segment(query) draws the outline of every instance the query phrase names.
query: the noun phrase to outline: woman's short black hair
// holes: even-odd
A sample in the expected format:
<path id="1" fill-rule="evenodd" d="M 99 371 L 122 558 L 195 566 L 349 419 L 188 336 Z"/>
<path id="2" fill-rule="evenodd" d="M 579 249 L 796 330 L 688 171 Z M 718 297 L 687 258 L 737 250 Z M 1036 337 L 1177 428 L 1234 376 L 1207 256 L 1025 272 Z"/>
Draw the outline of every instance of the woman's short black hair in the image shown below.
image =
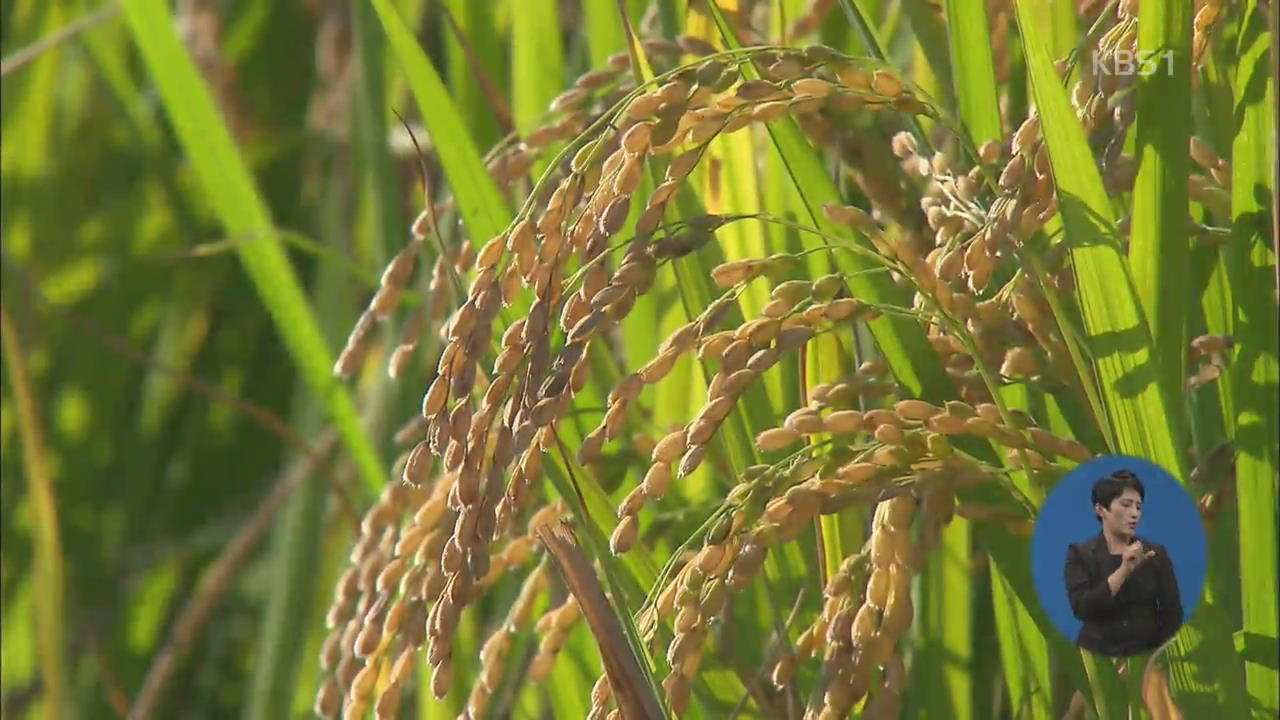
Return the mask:
<path id="1" fill-rule="evenodd" d="M 1111 503 L 1128 489 L 1136 491 L 1141 499 L 1145 499 L 1145 488 L 1137 475 L 1128 470 L 1122 469 L 1114 472 L 1095 481 L 1092 490 L 1091 498 L 1094 505 L 1100 505 L 1105 508 L 1110 508 Z M 1101 522 L 1101 518 L 1097 517 L 1098 521 Z"/>

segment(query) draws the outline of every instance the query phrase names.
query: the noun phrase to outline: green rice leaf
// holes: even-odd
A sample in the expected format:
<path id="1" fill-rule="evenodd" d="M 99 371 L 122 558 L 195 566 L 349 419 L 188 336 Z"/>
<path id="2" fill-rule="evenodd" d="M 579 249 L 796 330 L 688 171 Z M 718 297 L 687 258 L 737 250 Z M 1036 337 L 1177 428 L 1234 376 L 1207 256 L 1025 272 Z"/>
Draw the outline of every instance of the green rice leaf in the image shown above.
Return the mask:
<path id="1" fill-rule="evenodd" d="M 398 12 L 389 0 L 371 0 L 389 40 L 393 52 L 409 80 L 410 86 L 446 176 L 472 243 L 477 248 L 491 238 L 503 232 L 513 217 L 505 200 L 488 174 L 474 141 L 438 74 Z"/>
<path id="2" fill-rule="evenodd" d="M 512 8 L 511 71 L 512 81 L 512 108 L 517 133 L 526 134 L 541 124 L 551 102 L 566 87 L 564 53 L 560 42 L 558 0 L 516 0 Z M 548 158 L 540 158 L 533 166 L 532 177 L 539 177 L 550 163 Z"/>
<path id="3" fill-rule="evenodd" d="M 1185 436 L 1181 422 L 1170 420 L 1182 409 L 1171 401 L 1159 379 L 1158 358 L 1131 270 L 1116 243 L 1110 205 L 1080 126 L 1047 54 L 1047 40 L 1038 24 L 1029 21 L 1032 3 L 1019 0 L 1017 8 L 1024 52 L 1057 187 L 1058 198 L 1077 283 L 1085 346 L 1093 359 L 1101 400 L 1111 432 L 1111 451 L 1145 457 L 1168 468 L 1176 477 L 1186 479 Z M 1185 626 L 1174 641 L 1170 673 L 1176 700 L 1195 704 L 1198 712 L 1237 701 L 1228 689 L 1236 668 L 1220 641 L 1226 630 L 1223 610 L 1211 597 L 1206 597 L 1193 622 Z M 1219 654 L 1221 660 L 1210 668 L 1191 659 L 1205 653 Z"/>
<path id="4" fill-rule="evenodd" d="M 954 73 L 954 87 L 961 117 L 973 142 L 979 146 L 988 140 L 1001 140 L 1004 136 L 1001 127 L 989 26 L 984 0 L 946 0 L 945 5 L 952 68 Z"/>
<path id="5" fill-rule="evenodd" d="M 904 0 L 903 6 L 909 21 L 910 28 L 916 40 L 916 46 L 928 63 L 928 69 L 934 77 L 937 86 L 941 91 L 937 94 L 949 108 L 956 106 L 952 76 L 953 70 L 948 53 L 947 28 L 944 17 L 937 4 L 928 0 Z M 916 68 L 916 81 L 921 84 L 920 68 Z"/>
<path id="6" fill-rule="evenodd" d="M 971 523 L 963 518 L 954 518 L 942 532 L 942 544 L 932 556 L 922 573 L 921 588 L 922 602 L 919 633 L 920 659 L 913 663 L 913 686 L 925 688 L 918 716 L 945 717 L 963 720 L 974 717 L 974 654 L 983 650 L 975 643 L 973 618 L 975 593 L 970 568 L 973 547 Z"/>
<path id="7" fill-rule="evenodd" d="M 1001 657 L 1006 684 L 1010 692 L 1010 705 L 1013 717 L 1051 718 L 1052 700 L 1052 686 L 1045 681 L 1049 678 L 1049 658 L 1043 637 L 1038 630 L 1031 615 L 1031 607 L 1037 607 L 1035 598 L 1028 598 L 1018 592 L 993 559 L 991 564 L 993 601 L 999 645 L 1002 651 L 1013 650 L 1011 657 Z"/>
<path id="8" fill-rule="evenodd" d="M 472 56 L 493 84 L 499 87 L 507 87 L 507 75 L 501 63 L 503 56 L 501 44 L 502 38 L 495 30 L 495 12 L 498 3 L 467 0 L 443 0 L 443 3 L 430 3 L 430 11 L 441 5 L 441 14 L 447 12 L 458 30 L 453 33 L 453 25 L 445 21 L 443 31 L 448 83 L 455 108 L 468 127 L 472 138 L 480 147 L 488 146 L 498 139 L 500 134 L 497 117 L 481 83 L 477 81 L 477 69 L 472 61 Z M 400 3 L 402 17 L 411 19 L 419 16 Z M 465 38 L 470 50 L 461 41 L 459 35 Z"/>
<path id="9" fill-rule="evenodd" d="M 217 215 L 228 235 L 256 237 L 259 241 L 236 244 L 236 250 L 273 319 L 291 356 L 313 391 L 324 401 L 370 492 L 382 487 L 388 476 L 364 432 L 351 399 L 345 388 L 331 374 L 333 359 L 296 276 L 282 248 L 268 210 L 255 187 L 253 179 L 189 54 L 180 42 L 165 4 L 155 0 L 126 0 L 121 8 L 176 130 Z"/>
<path id="10" fill-rule="evenodd" d="M 1053 66 L 1044 29 L 1026 20 L 1032 9 L 1030 0 L 1017 0 L 1020 33 L 1042 130 L 1049 153 L 1058 199 L 1077 282 L 1086 345 L 1094 361 L 1105 415 L 1114 434 L 1112 451 L 1145 457 L 1165 465 L 1179 476 L 1184 476 L 1183 445 L 1168 421 L 1173 410 L 1157 382 L 1156 357 L 1149 328 L 1142 311 L 1133 279 L 1116 239 L 1115 223 L 1108 197 L 1082 129 Z"/>
<path id="11" fill-rule="evenodd" d="M 1188 151 L 1191 115 L 1190 59 L 1192 2 L 1185 0 L 1142 4 L 1140 8 L 1138 57 L 1151 61 L 1154 71 L 1137 75 L 1136 155 L 1139 166 L 1133 197 L 1131 233 L 1128 258 L 1139 300 L 1151 329 L 1158 378 L 1171 408 L 1181 408 L 1185 371 L 1186 324 L 1189 301 L 1184 279 L 1189 271 L 1189 244 L 1186 238 Z M 1181 424 L 1182 413 L 1172 413 L 1169 421 Z"/>
<path id="12" fill-rule="evenodd" d="M 1071 2 L 1047 2 L 1047 9 L 1049 25 L 1052 31 L 1053 38 L 1052 53 L 1055 58 L 1065 57 L 1075 48 L 1080 36 L 1080 22 L 1077 16 L 1077 8 Z"/>
<path id="13" fill-rule="evenodd" d="M 1243 633 L 1262 639 L 1271 652 L 1246 655 L 1246 681 L 1251 706 L 1273 717 L 1280 706 L 1280 677 L 1277 673 L 1278 606 L 1277 555 L 1277 437 L 1280 427 L 1276 390 L 1280 377 L 1277 355 L 1277 258 L 1275 253 L 1276 131 L 1274 53 L 1268 58 L 1268 45 L 1275 42 L 1274 24 L 1269 35 L 1261 4 L 1253 0 L 1243 9 L 1234 80 L 1237 124 L 1232 149 L 1232 237 L 1222 254 L 1233 305 L 1228 332 L 1235 340 L 1226 376 L 1232 397 L 1231 412 L 1225 419 L 1238 454 L 1236 471 Z M 1272 23 L 1277 9 L 1271 7 Z"/>

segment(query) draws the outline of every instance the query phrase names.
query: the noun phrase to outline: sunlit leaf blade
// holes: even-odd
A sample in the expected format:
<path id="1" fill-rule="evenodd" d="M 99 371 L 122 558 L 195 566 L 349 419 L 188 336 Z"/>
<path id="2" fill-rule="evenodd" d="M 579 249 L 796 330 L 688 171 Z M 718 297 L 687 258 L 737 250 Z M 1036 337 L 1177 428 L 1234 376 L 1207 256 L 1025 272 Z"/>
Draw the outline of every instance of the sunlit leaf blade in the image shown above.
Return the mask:
<path id="1" fill-rule="evenodd" d="M 502 36 L 494 31 L 497 3 L 466 0 L 446 0 L 442 3 L 429 3 L 428 12 L 435 12 L 435 6 L 440 5 L 452 22 L 446 22 L 444 45 L 448 65 L 447 80 L 455 107 L 470 131 L 472 139 L 480 146 L 491 144 L 499 135 L 497 117 L 476 74 L 482 71 L 496 87 L 505 87 L 505 72 L 499 61 L 503 58 L 500 45 Z M 404 2 L 396 4 L 403 18 L 419 17 Z M 479 67 L 472 63 L 473 57 Z M 469 47 L 463 45 L 463 38 Z M 399 74 L 400 68 L 394 70 Z"/>
<path id="2" fill-rule="evenodd" d="M 986 12 L 986 3 L 982 0 L 947 0 L 945 4 L 951 61 L 959 113 L 974 143 L 979 146 L 989 140 L 1003 139 L 1001 128 L 993 59 L 990 39 L 991 35 Z"/>
<path id="3" fill-rule="evenodd" d="M 1079 41 L 1081 31 L 1081 23 L 1076 6 L 1069 2 L 1055 1 L 1050 0 L 1047 4 L 1047 17 L 1053 36 L 1052 55 L 1057 58 L 1065 57 L 1074 49 Z"/>
<path id="4" fill-rule="evenodd" d="M 1237 641 L 1237 646 L 1265 648 L 1262 655 L 1245 652 L 1247 685 L 1252 706 L 1271 716 L 1277 713 L 1280 692 L 1277 591 L 1277 443 L 1280 426 L 1276 389 L 1280 376 L 1277 360 L 1277 258 L 1275 254 L 1276 131 L 1274 53 L 1268 58 L 1268 44 L 1275 42 L 1273 23 L 1270 38 L 1261 4 L 1253 0 L 1244 7 L 1236 57 L 1235 82 L 1237 124 L 1232 150 L 1232 200 L 1233 230 L 1230 242 L 1223 250 L 1223 259 L 1234 305 L 1229 332 L 1236 342 L 1227 373 L 1233 402 L 1227 424 L 1236 446 L 1243 633 Z M 1277 9 L 1271 7 L 1272 23 Z"/>
<path id="5" fill-rule="evenodd" d="M 1189 301 L 1184 282 L 1189 269 L 1189 244 L 1186 237 L 1188 152 L 1191 115 L 1190 57 L 1192 1 L 1186 0 L 1141 4 L 1138 52 L 1142 67 L 1136 79 L 1137 109 L 1135 130 L 1136 156 L 1139 166 L 1133 197 L 1130 243 L 1128 257 L 1138 298 L 1151 330 L 1157 376 L 1171 408 L 1181 407 L 1186 339 L 1186 321 Z M 1181 413 L 1173 413 L 1168 421 L 1181 424 Z"/>
<path id="6" fill-rule="evenodd" d="M 1082 652 L 1089 685 L 1093 698 L 1093 706 L 1100 720 L 1112 720 L 1116 718 L 1127 717 L 1127 703 L 1124 686 L 1113 665 L 1105 658 Z"/>
<path id="7" fill-rule="evenodd" d="M 1015 716 L 1035 718 L 1051 718 L 1051 688 L 1045 681 L 1049 676 L 1049 656 L 1042 636 L 1034 623 L 1028 606 L 1023 602 L 1023 598 L 993 562 L 992 567 L 992 593 L 1000 648 L 1013 650 L 1014 656 L 1001 658 L 1006 684 L 1010 693 L 1010 706 Z"/>
<path id="8" fill-rule="evenodd" d="M 952 76 L 954 71 L 949 56 L 949 45 L 947 41 L 947 28 L 941 7 L 930 0 L 904 0 L 903 6 L 918 49 L 928 62 L 928 69 L 934 77 L 939 91 L 936 95 L 944 100 L 948 107 L 955 107 Z M 917 82 L 921 81 L 921 68 L 915 68 Z"/>
<path id="9" fill-rule="evenodd" d="M 1155 357 L 1150 331 L 1140 308 L 1131 273 L 1120 250 L 1108 197 L 1081 127 L 1055 71 L 1044 29 L 1025 19 L 1032 11 L 1028 0 L 1017 1 L 1020 34 L 1043 133 L 1048 147 L 1058 198 L 1077 283 L 1088 348 L 1093 356 L 1107 416 L 1115 434 L 1116 451 L 1154 459 L 1181 476 L 1184 463 L 1181 443 L 1167 420 L 1172 410 L 1156 381 Z"/>
<path id="10" fill-rule="evenodd" d="M 1111 431 L 1112 451 L 1148 458 L 1166 467 L 1182 481 L 1186 481 L 1185 441 L 1180 424 L 1169 419 L 1180 410 L 1171 404 L 1157 378 L 1156 351 L 1133 281 L 1133 275 L 1115 239 L 1114 221 L 1108 199 L 1079 123 L 1071 108 L 1048 53 L 1043 29 L 1031 21 L 1031 3 L 1021 0 L 1017 4 L 1020 31 L 1041 126 L 1048 149 L 1076 282 L 1087 346 L 1098 379 L 1100 395 Z M 1238 703 L 1226 689 L 1235 673 L 1229 662 L 1210 668 L 1189 660 L 1200 652 L 1231 652 L 1221 644 L 1226 622 L 1222 608 L 1206 597 L 1192 623 L 1184 626 L 1175 640 L 1171 678 L 1176 697 L 1188 707 L 1207 708 L 1215 704 Z"/>
<path id="11" fill-rule="evenodd" d="M 518 7 L 512 7 L 512 103 L 517 131 L 527 133 L 541 120 L 549 104 L 565 86 L 563 53 L 559 43 L 557 3 L 553 0 L 521 0 Z"/>
<path id="12" fill-rule="evenodd" d="M 439 75 L 390 0 L 371 0 L 386 33 L 393 52 L 406 75 L 437 154 L 473 245 L 477 247 L 505 230 L 512 217 L 511 211 L 487 171 L 475 144 Z"/>
<path id="13" fill-rule="evenodd" d="M 329 488 L 317 478 L 300 484 L 281 513 L 281 521 L 270 543 L 272 576 L 260 630 L 262 648 L 255 662 L 253 679 L 245 703 L 245 720 L 267 720 L 288 715 L 299 691 L 306 690 L 309 707 L 320 679 L 310 672 L 312 657 L 325 638 L 325 629 L 312 620 L 323 605 L 316 592 L 323 589 L 324 519 L 328 508 Z M 403 244 L 403 228 L 387 145 L 387 118 L 385 98 L 385 39 L 371 5 L 359 2 L 352 9 L 356 51 L 360 60 L 355 95 L 353 126 L 359 151 L 360 203 L 365 207 L 360 216 L 357 244 L 361 254 L 380 266 Z M 349 309 L 358 299 L 350 276 L 336 263 L 325 263 L 318 269 L 310 294 L 322 331 L 330 342 L 340 342 L 350 329 Z M 321 241 L 339 257 L 347 241 L 342 206 L 327 202 L 322 210 Z M 322 418 L 313 402 L 296 402 L 291 424 L 313 435 L 323 430 Z M 342 176 L 328 177 L 327 194 L 336 195 L 345 190 Z M 384 372 L 373 372 L 371 378 L 374 391 L 385 389 L 389 379 Z"/>
<path id="14" fill-rule="evenodd" d="M 565 60 L 559 34 L 559 15 L 556 0 L 518 0 L 512 7 L 511 73 L 512 81 L 512 105 L 516 132 L 526 135 L 541 122 L 552 102 L 566 86 L 564 71 Z M 534 163 L 532 177 L 539 177 L 549 164 L 548 159 L 543 158 Z"/>
<path id="15" fill-rule="evenodd" d="M 975 641 L 973 619 L 975 590 L 970 565 L 973 549 L 970 522 L 956 517 L 943 532 L 942 544 L 934 554 L 922 574 L 921 589 L 922 600 L 919 665 L 913 667 L 914 673 L 913 683 L 928 689 L 920 700 L 922 715 L 954 718 L 964 720 L 975 717 L 974 692 L 983 683 L 976 683 L 974 655 L 982 649 Z"/>
<path id="16" fill-rule="evenodd" d="M 124 14 L 180 139 L 222 225 L 230 236 L 256 238 L 255 242 L 238 243 L 236 249 L 300 372 L 317 395 L 325 400 L 329 413 L 370 489 L 381 488 L 387 476 L 360 424 L 348 392 L 332 377 L 332 358 L 296 276 L 276 236 L 271 217 L 203 81 L 174 30 L 172 18 L 164 4 L 154 0 L 130 0 L 121 4 Z"/>

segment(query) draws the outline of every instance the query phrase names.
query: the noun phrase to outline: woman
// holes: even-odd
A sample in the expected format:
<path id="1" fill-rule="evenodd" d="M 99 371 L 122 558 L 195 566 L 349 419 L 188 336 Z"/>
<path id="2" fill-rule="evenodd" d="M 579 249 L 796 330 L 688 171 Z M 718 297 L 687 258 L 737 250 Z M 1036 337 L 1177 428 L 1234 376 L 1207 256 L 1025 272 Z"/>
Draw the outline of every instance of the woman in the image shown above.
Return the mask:
<path id="1" fill-rule="evenodd" d="M 1076 641 L 1077 645 L 1093 652 L 1114 657 L 1126 657 L 1154 650 L 1172 637 L 1182 623 L 1183 611 L 1173 565 L 1164 546 L 1137 537 L 1135 531 L 1141 516 L 1145 490 L 1137 476 L 1125 469 L 1095 481 L 1091 500 L 1102 531 L 1090 540 L 1070 545 L 1064 569 L 1066 586 L 1073 614 L 1084 623 Z"/>

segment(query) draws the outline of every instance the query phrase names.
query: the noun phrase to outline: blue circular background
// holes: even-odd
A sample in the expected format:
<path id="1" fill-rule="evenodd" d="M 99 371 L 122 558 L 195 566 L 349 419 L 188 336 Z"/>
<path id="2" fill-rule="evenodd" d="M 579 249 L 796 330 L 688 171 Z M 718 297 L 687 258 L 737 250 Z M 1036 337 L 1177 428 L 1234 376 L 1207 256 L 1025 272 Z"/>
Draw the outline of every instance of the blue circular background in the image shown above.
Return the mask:
<path id="1" fill-rule="evenodd" d="M 1186 623 L 1201 599 L 1206 572 L 1206 536 L 1196 503 L 1168 471 L 1154 463 L 1135 457 L 1112 455 L 1093 459 L 1077 467 L 1057 483 L 1041 507 L 1032 536 L 1032 567 L 1034 582 L 1042 605 L 1055 626 L 1073 643 L 1082 625 L 1072 614 L 1065 587 L 1063 569 L 1069 544 L 1085 541 L 1100 533 L 1100 525 L 1092 508 L 1091 491 L 1095 479 L 1123 468 L 1134 472 L 1144 485 L 1145 493 L 1141 519 L 1136 531 L 1139 536 L 1165 546 L 1173 562 Z"/>

